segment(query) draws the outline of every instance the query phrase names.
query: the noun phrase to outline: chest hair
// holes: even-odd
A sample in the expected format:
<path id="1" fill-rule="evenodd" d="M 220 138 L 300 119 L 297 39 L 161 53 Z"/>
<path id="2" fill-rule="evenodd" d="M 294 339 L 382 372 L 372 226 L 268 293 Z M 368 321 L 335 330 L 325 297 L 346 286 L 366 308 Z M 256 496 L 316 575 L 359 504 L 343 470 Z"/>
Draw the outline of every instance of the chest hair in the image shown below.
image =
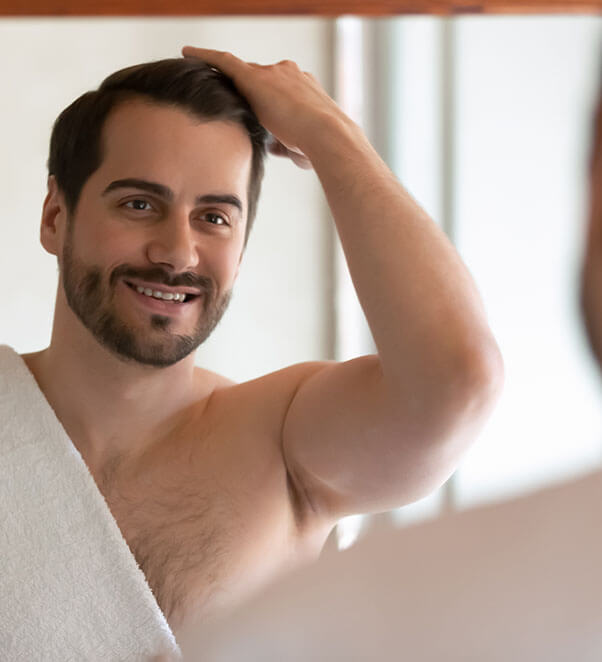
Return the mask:
<path id="1" fill-rule="evenodd" d="M 161 609 L 172 626 L 193 608 L 197 614 L 212 601 L 226 576 L 229 559 L 235 546 L 234 533 L 241 526 L 240 518 L 228 493 L 218 492 L 211 483 L 203 485 L 198 476 L 193 477 L 183 472 L 156 472 L 128 484 L 120 480 L 118 466 L 106 466 L 102 476 L 102 492 L 117 522 Z"/>

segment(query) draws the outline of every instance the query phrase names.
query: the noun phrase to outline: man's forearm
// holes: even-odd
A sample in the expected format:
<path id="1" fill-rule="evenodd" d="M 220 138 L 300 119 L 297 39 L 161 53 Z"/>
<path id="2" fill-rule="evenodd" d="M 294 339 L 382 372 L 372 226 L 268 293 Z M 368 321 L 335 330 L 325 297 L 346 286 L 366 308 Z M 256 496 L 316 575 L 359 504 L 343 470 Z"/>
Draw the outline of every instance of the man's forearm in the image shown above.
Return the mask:
<path id="1" fill-rule="evenodd" d="M 321 128 L 300 145 L 311 161 L 325 191 L 338 231 L 357 293 L 374 337 L 387 381 L 417 393 L 420 389 L 447 388 L 475 367 L 479 369 L 490 362 L 500 363 L 499 354 L 488 328 L 482 304 L 471 277 L 454 248 L 443 233 L 398 182 L 355 124 L 343 116 L 325 119 Z"/>

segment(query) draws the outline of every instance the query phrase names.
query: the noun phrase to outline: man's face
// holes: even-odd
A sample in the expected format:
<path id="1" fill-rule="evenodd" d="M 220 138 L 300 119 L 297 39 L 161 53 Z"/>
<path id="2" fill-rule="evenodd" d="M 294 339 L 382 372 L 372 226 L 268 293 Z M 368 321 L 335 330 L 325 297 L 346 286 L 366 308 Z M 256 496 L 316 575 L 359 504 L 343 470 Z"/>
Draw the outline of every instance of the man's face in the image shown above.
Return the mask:
<path id="1" fill-rule="evenodd" d="M 103 131 L 104 161 L 85 183 L 76 209 L 65 230 L 60 260 L 62 284 L 69 307 L 100 343 L 122 358 L 153 366 L 170 366 L 186 356 L 208 337 L 227 307 L 243 248 L 252 147 L 243 127 L 227 122 L 202 122 L 181 110 L 136 100 L 120 105 L 108 118 Z"/>

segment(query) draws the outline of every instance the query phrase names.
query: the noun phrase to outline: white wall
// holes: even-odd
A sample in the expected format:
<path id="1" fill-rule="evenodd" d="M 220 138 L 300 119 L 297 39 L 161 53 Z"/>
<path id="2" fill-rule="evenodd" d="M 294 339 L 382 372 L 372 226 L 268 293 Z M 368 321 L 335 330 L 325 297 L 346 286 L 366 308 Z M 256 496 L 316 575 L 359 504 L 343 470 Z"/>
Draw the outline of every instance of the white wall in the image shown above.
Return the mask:
<path id="1" fill-rule="evenodd" d="M 457 20 L 455 38 L 456 149 L 454 162 L 456 239 L 459 250 L 477 280 L 505 360 L 507 386 L 486 429 L 457 474 L 458 497 L 462 503 L 514 493 L 591 468 L 602 462 L 602 381 L 585 341 L 578 304 L 578 282 L 588 197 L 586 162 L 591 142 L 593 103 L 599 91 L 602 19 L 594 16 L 552 17 L 474 17 Z"/>
<path id="2" fill-rule="evenodd" d="M 0 129 L 1 156 L 0 161 L 0 278 L 5 290 L 0 318 L 0 343 L 9 343 L 22 353 L 45 347 L 49 340 L 56 283 L 56 262 L 39 246 L 38 229 L 41 205 L 45 194 L 47 148 L 52 124 L 59 112 L 81 93 L 97 86 L 106 75 L 119 68 L 142 61 L 177 56 L 182 45 L 188 44 L 233 51 L 246 59 L 263 63 L 292 58 L 328 86 L 331 60 L 331 23 L 319 18 L 212 19 L 89 19 L 0 20 L 0 76 L 3 87 Z M 299 170 L 287 162 L 272 159 L 268 167 L 258 214 L 229 312 L 213 336 L 199 352 L 198 362 L 239 381 L 300 361 L 328 358 L 332 351 L 330 320 L 330 221 L 316 175 Z"/>

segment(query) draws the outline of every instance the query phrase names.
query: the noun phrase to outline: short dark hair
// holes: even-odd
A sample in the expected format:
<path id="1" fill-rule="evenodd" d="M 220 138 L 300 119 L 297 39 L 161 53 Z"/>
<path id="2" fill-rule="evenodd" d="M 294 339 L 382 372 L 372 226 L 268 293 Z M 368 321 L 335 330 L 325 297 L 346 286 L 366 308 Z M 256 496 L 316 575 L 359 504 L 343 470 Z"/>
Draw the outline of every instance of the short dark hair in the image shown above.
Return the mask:
<path id="1" fill-rule="evenodd" d="M 86 92 L 61 112 L 54 124 L 51 137 L 48 164 L 49 175 L 54 175 L 58 187 L 64 194 L 68 211 L 74 212 L 85 182 L 100 166 L 103 158 L 102 131 L 109 113 L 119 105 L 131 99 L 140 98 L 186 110 L 203 120 L 218 120 L 234 122 L 245 127 L 252 145 L 252 161 L 248 189 L 248 208 L 245 245 L 255 216 L 264 170 L 267 132 L 260 124 L 246 100 L 238 92 L 229 78 L 203 61 L 190 58 L 174 58 L 136 65 L 117 71 L 106 78 L 97 90 Z"/>

